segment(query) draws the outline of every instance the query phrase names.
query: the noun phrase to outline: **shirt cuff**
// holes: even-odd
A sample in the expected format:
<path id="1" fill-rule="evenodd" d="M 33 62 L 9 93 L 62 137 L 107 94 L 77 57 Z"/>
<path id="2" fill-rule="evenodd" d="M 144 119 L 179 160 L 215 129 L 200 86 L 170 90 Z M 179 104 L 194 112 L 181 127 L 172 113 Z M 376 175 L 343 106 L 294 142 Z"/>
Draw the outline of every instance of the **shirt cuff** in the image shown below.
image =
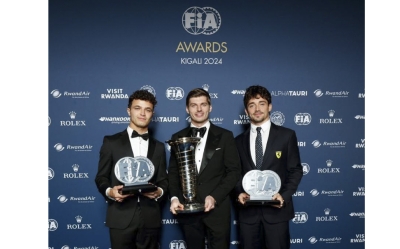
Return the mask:
<path id="1" fill-rule="evenodd" d="M 155 197 L 155 201 L 156 201 L 163 196 L 164 192 L 162 188 L 158 187 L 161 191 L 161 195 L 156 198 Z"/>
<path id="2" fill-rule="evenodd" d="M 106 189 L 106 193 L 105 193 L 108 198 L 112 200 L 116 201 L 116 200 L 108 195 L 108 191 L 112 189 L 113 188 L 109 187 Z"/>

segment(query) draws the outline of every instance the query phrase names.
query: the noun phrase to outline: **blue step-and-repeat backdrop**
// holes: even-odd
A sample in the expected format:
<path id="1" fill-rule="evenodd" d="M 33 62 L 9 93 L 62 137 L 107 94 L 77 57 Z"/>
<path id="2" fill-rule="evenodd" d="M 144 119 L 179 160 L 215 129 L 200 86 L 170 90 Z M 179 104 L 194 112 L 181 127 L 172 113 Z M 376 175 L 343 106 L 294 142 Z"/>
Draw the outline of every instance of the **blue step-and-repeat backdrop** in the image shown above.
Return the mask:
<path id="1" fill-rule="evenodd" d="M 260 83 L 271 91 L 273 108 L 271 114 L 273 123 L 296 130 L 304 175 L 294 198 L 296 216 L 290 223 L 292 249 L 327 248 L 365 248 L 365 138 L 364 1 L 331 0 L 243 1 L 146 1 L 50 0 L 49 5 L 49 26 L 48 153 L 49 157 L 48 174 L 48 247 L 52 249 L 110 249 L 108 229 L 105 225 L 106 203 L 94 183 L 103 136 L 125 130 L 129 122 L 126 110 L 129 96 L 134 90 L 147 89 L 157 96 L 158 103 L 150 128 L 152 135 L 162 142 L 170 139 L 171 135 L 189 124 L 185 108 L 185 96 L 191 89 L 199 87 L 208 91 L 212 98 L 213 111 L 210 118 L 213 123 L 232 131 L 235 136 L 241 133 L 249 123 L 243 107 L 243 93 L 248 86 Z M 175 218 L 169 211 L 169 203 L 163 208 L 161 249 L 186 248 L 186 243 Z M 235 209 L 232 207 L 231 249 L 239 248 Z M 169 160 L 167 143 L 165 149 Z"/>

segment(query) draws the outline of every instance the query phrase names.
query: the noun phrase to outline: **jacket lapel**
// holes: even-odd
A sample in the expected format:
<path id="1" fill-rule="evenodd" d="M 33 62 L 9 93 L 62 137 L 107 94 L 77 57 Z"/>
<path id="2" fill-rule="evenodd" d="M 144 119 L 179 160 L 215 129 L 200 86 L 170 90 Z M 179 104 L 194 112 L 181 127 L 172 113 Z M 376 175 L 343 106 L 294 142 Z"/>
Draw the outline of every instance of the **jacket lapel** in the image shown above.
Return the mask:
<path id="1" fill-rule="evenodd" d="M 243 147 L 246 154 L 246 158 L 249 158 L 248 162 L 250 162 L 250 167 L 253 167 L 251 168 L 256 169 L 256 165 L 255 165 L 251 156 L 251 151 L 250 146 L 253 146 L 251 145 L 250 144 L 250 136 L 251 128 L 249 128 L 245 131 L 244 136 L 244 137 L 242 141 L 242 149 Z"/>
<path id="2" fill-rule="evenodd" d="M 270 130 L 266 147 L 264 154 L 262 166 L 262 167 L 265 171 L 268 164 L 269 165 L 267 162 L 268 156 L 269 156 L 272 154 L 267 152 L 271 152 L 273 150 L 273 146 L 274 142 L 277 137 L 278 134 L 276 125 L 271 122 L 271 125 Z"/>
<path id="3" fill-rule="evenodd" d="M 129 137 L 129 135 L 126 129 L 125 131 L 121 132 L 121 154 L 124 155 L 131 157 L 134 157 L 130 142 Z"/>
<path id="4" fill-rule="evenodd" d="M 155 152 L 156 144 L 155 140 L 151 137 L 149 137 L 148 147 L 147 158 L 152 159 L 154 152 Z"/>
<path id="5" fill-rule="evenodd" d="M 200 174 L 203 172 L 209 161 L 215 152 L 216 149 L 221 138 L 221 134 L 215 134 L 215 130 L 212 123 L 210 123 L 210 128 L 206 142 L 203 155 L 202 162 L 199 173 Z"/>

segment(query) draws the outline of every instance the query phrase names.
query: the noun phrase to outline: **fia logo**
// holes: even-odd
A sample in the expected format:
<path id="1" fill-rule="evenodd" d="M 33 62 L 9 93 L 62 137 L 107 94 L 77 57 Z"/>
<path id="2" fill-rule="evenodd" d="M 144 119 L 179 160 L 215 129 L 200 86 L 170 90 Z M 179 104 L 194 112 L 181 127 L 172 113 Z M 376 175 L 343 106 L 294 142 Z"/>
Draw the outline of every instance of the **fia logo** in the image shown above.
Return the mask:
<path id="1" fill-rule="evenodd" d="M 187 9 L 184 13 L 182 17 L 182 24 L 184 28 L 189 34 L 196 35 L 202 34 L 207 35 L 211 35 L 217 32 L 221 25 L 221 17 L 218 11 L 211 7 L 202 7 L 204 8 L 194 6 Z"/>
<path id="2" fill-rule="evenodd" d="M 310 168 L 309 164 L 305 163 L 301 163 L 303 171 L 303 175 L 307 175 L 309 173 L 310 169 Z"/>
<path id="3" fill-rule="evenodd" d="M 311 115 L 308 113 L 297 113 L 294 118 L 294 121 L 296 125 L 309 125 L 311 122 Z"/>
<path id="4" fill-rule="evenodd" d="M 52 168 L 48 168 L 48 180 L 52 180 L 54 177 L 54 172 Z"/>
<path id="5" fill-rule="evenodd" d="M 170 100 L 181 100 L 184 96 L 184 90 L 180 87 L 168 87 L 166 91 L 166 97 Z"/>
<path id="6" fill-rule="evenodd" d="M 295 212 L 295 216 L 292 220 L 293 223 L 297 224 L 304 223 L 308 221 L 308 214 L 305 212 Z"/>
<path id="7" fill-rule="evenodd" d="M 169 245 L 169 249 L 185 249 L 187 248 L 186 243 L 184 240 L 175 240 L 171 241 Z"/>
<path id="8" fill-rule="evenodd" d="M 58 222 L 57 221 L 53 219 L 49 219 L 48 222 L 48 229 L 49 231 L 53 231 L 57 230 L 58 226 Z"/>

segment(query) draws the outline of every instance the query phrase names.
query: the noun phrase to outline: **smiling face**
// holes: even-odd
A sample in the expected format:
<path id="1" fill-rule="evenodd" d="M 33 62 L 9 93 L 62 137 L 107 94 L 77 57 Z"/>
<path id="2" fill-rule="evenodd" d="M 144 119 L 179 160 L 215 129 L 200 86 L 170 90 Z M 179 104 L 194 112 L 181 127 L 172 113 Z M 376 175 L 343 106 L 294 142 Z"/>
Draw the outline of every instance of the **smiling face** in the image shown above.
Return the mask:
<path id="1" fill-rule="evenodd" d="M 203 125 L 207 122 L 209 117 L 209 113 L 211 112 L 212 108 L 211 103 L 210 105 L 206 96 L 200 96 L 198 97 L 193 97 L 189 99 L 188 104 L 186 108 L 187 113 L 190 115 L 191 121 L 191 122 L 194 126 L 199 127 Z"/>
<path id="2" fill-rule="evenodd" d="M 151 102 L 143 100 L 138 99 L 134 99 L 132 102 L 131 106 L 127 109 L 128 114 L 130 117 L 130 122 L 129 126 L 133 129 L 139 132 L 139 133 L 147 131 L 150 122 L 154 112 L 153 105 Z"/>
<path id="3" fill-rule="evenodd" d="M 255 98 L 251 98 L 247 104 L 245 111 L 247 115 L 248 115 L 250 119 L 252 124 L 259 126 L 265 122 L 270 118 L 269 114 L 272 109 L 272 104 L 270 103 L 259 95 L 258 94 Z"/>

